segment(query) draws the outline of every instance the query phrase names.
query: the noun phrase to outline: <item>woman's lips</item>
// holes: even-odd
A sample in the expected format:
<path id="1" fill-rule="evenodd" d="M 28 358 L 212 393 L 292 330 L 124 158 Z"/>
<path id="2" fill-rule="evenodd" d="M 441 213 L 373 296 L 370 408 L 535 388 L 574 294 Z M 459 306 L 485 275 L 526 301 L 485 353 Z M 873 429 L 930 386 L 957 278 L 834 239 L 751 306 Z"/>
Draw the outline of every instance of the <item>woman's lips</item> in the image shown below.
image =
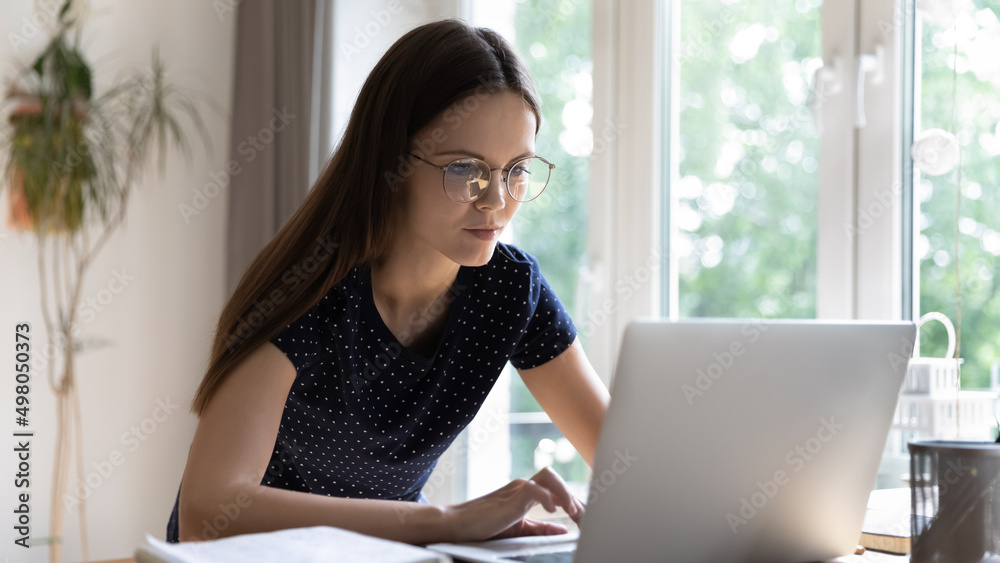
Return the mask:
<path id="1" fill-rule="evenodd" d="M 477 238 L 484 241 L 490 241 L 494 240 L 499 233 L 501 229 L 464 229 L 470 233 Z"/>

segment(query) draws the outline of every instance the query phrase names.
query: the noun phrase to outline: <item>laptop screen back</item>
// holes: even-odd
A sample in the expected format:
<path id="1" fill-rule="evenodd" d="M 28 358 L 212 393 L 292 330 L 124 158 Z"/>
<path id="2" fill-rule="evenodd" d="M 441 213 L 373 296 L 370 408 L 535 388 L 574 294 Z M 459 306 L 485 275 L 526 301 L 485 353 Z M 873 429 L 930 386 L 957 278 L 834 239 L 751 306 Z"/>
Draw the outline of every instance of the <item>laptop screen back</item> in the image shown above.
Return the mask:
<path id="1" fill-rule="evenodd" d="M 913 322 L 887 323 L 708 319 L 684 321 L 639 321 L 627 327 L 611 387 L 612 400 L 602 428 L 576 560 L 585 563 L 626 559 L 652 561 L 816 561 L 851 553 L 857 544 L 869 492 L 872 488 L 915 336 Z"/>

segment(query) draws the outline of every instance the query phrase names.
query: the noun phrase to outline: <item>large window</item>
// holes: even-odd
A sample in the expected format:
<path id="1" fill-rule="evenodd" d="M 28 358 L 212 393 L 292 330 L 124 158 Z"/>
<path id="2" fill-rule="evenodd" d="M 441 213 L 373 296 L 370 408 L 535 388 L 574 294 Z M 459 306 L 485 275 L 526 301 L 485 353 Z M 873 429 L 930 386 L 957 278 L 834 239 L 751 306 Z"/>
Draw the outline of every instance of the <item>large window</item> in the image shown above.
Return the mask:
<path id="1" fill-rule="evenodd" d="M 1000 222 L 1000 166 L 1000 62 L 995 53 L 1000 44 L 999 4 L 985 0 L 926 3 L 867 1 L 858 6 L 863 22 L 847 34 L 855 19 L 824 10 L 820 0 L 801 0 L 770 5 L 726 0 L 678 0 L 656 4 L 676 25 L 680 40 L 665 45 L 664 70 L 680 83 L 663 93 L 668 107 L 676 103 L 676 138 L 664 130 L 664 155 L 672 155 L 677 176 L 664 178 L 667 202 L 662 223 L 676 260 L 676 312 L 663 300 L 662 312 L 682 316 L 748 317 L 752 316 L 817 317 L 818 238 L 836 239 L 840 234 L 865 234 L 871 223 L 885 223 L 893 211 L 882 208 L 912 201 L 912 228 L 900 221 L 898 235 L 873 241 L 857 236 L 842 270 L 853 270 L 853 304 L 830 317 L 892 318 L 884 314 L 866 314 L 862 284 L 879 283 L 884 271 L 864 267 L 865 244 L 895 245 L 912 250 L 913 276 L 901 276 L 890 297 L 913 296 L 899 314 L 906 319 L 939 310 L 957 323 L 961 315 L 960 348 L 963 389 L 989 388 L 1000 374 Z M 838 143 L 837 135 L 856 136 L 854 151 L 863 151 L 869 139 L 902 139 L 898 151 L 906 168 L 898 182 L 872 182 L 865 178 L 865 159 L 893 158 L 886 145 L 868 145 L 879 153 L 857 156 L 842 191 L 854 190 L 849 228 L 818 233 L 825 214 L 838 214 L 837 208 L 819 206 L 821 145 Z M 868 84 L 856 84 L 858 59 L 868 53 L 867 43 L 879 43 L 886 58 L 879 62 L 882 71 L 910 77 L 898 92 L 888 91 L 900 117 L 858 125 L 854 103 L 835 121 L 822 128 L 823 104 L 871 88 L 875 73 L 867 73 Z M 934 175 L 912 163 L 910 143 L 935 129 L 954 134 L 962 150 L 960 163 Z M 839 52 L 839 62 L 823 55 L 823 29 L 860 37 L 858 51 Z M 922 330 L 922 356 L 943 356 L 947 342 L 945 330 L 936 324 Z M 838 72 L 836 93 L 816 80 L 822 67 Z M 901 103 L 912 91 L 911 115 Z M 839 28 L 823 19 L 843 21 Z"/>

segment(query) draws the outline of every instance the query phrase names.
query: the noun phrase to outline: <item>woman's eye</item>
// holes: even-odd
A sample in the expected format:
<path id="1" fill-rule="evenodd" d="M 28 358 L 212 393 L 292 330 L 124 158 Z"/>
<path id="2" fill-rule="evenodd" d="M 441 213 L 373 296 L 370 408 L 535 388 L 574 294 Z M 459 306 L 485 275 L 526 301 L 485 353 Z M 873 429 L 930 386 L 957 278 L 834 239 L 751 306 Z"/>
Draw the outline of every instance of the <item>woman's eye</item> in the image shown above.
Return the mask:
<path id="1" fill-rule="evenodd" d="M 511 170 L 509 174 L 517 178 L 525 177 L 529 176 L 530 173 L 527 166 L 522 164 L 518 164 L 520 165 L 515 165 Z"/>
<path id="2" fill-rule="evenodd" d="M 478 177 L 479 172 L 478 167 L 471 163 L 457 163 L 449 165 L 448 169 L 449 173 L 465 177 Z"/>

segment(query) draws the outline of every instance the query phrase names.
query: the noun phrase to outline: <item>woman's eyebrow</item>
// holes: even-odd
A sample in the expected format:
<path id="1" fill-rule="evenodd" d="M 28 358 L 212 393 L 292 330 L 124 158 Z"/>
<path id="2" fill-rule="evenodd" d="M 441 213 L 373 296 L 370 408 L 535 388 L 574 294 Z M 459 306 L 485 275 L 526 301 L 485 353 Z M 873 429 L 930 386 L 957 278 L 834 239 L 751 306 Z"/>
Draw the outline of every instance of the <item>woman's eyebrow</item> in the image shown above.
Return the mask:
<path id="1" fill-rule="evenodd" d="M 441 155 L 460 155 L 473 157 L 486 162 L 487 159 L 481 155 L 471 151 L 465 150 L 454 150 L 450 151 L 442 151 L 433 154 L 440 156 Z M 514 162 L 520 159 L 534 156 L 534 152 L 529 150 L 528 150 L 508 161 L 508 163 Z"/>

